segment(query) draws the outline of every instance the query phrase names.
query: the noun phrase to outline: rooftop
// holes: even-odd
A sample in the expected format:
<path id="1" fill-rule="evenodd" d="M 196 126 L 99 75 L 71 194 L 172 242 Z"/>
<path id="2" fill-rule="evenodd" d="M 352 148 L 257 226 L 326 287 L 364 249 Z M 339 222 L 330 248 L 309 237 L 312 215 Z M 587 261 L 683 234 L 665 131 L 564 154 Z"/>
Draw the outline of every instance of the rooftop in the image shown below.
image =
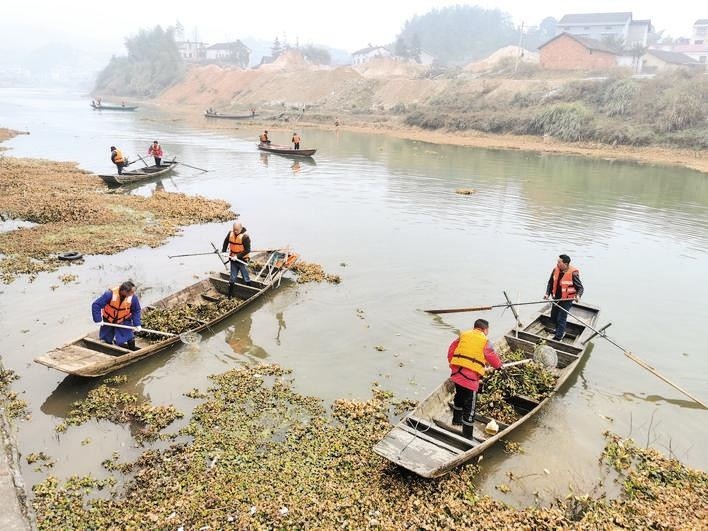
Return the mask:
<path id="1" fill-rule="evenodd" d="M 552 38 L 548 41 L 539 46 L 539 50 L 562 36 L 566 36 L 576 41 L 588 49 L 598 51 L 619 55 L 620 51 L 613 47 L 600 41 L 586 37 L 582 37 L 565 32 L 564 32 Z"/>
<path id="2" fill-rule="evenodd" d="M 682 53 L 676 52 L 653 49 L 649 49 L 646 53 L 651 55 L 667 63 L 679 65 L 699 65 L 700 63 L 694 59 Z"/>
<path id="3" fill-rule="evenodd" d="M 570 14 L 564 15 L 558 23 L 558 25 L 563 25 L 598 24 L 623 24 L 632 19 L 632 12 L 618 12 L 616 13 L 598 13 Z"/>

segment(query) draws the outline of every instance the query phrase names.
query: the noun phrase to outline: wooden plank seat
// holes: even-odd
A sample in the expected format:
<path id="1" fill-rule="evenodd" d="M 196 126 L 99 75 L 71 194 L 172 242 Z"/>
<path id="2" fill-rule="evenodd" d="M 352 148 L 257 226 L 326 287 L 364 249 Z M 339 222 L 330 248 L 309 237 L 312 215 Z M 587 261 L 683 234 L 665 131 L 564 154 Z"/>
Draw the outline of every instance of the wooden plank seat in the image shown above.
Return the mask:
<path id="1" fill-rule="evenodd" d="M 449 438 L 463 446 L 465 450 L 474 446 L 474 442 L 462 436 L 460 430 L 441 419 L 433 418 L 432 422 L 410 415 L 407 418 L 408 423 L 417 425 L 419 430 L 421 425 L 423 431 L 431 431 L 440 435 L 445 438 Z M 480 443 L 484 440 L 477 439 Z"/>
<path id="2" fill-rule="evenodd" d="M 106 343 L 94 338 L 90 337 L 85 337 L 81 339 L 89 348 L 93 350 L 97 350 L 104 353 L 116 355 L 121 355 L 132 352 L 130 349 L 124 348 L 117 345 L 113 344 Z"/>

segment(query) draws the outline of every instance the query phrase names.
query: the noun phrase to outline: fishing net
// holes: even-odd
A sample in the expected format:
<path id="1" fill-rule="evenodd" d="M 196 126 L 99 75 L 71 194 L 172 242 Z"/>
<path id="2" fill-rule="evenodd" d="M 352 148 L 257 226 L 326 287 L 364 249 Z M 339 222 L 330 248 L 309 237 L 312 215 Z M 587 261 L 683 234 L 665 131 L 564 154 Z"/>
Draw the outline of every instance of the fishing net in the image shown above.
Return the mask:
<path id="1" fill-rule="evenodd" d="M 558 362 L 558 358 L 556 350 L 549 346 L 545 345 L 538 345 L 534 350 L 533 357 L 534 361 L 542 365 L 547 368 L 553 368 L 557 367 Z"/>
<path id="2" fill-rule="evenodd" d="M 197 332 L 189 331 L 191 332 L 186 332 L 179 335 L 181 342 L 188 345 L 192 345 L 200 343 L 203 337 Z"/>

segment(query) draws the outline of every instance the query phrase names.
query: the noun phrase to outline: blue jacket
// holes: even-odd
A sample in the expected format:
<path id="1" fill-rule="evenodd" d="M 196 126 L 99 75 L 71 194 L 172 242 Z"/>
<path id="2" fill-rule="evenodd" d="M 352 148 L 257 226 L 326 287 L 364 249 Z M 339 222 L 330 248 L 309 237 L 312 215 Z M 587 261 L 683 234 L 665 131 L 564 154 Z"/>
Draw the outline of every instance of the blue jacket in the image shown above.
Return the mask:
<path id="1" fill-rule="evenodd" d="M 100 339 L 106 342 L 121 345 L 132 339 L 134 335 L 132 330 L 125 329 L 108 326 L 102 326 L 99 335 Z M 113 294 L 111 290 L 107 290 L 92 303 L 92 315 L 94 322 L 98 323 L 102 322 L 102 309 L 111 301 Z M 132 316 L 121 324 L 128 326 L 141 326 L 141 307 L 137 295 L 133 295 L 131 306 Z"/>

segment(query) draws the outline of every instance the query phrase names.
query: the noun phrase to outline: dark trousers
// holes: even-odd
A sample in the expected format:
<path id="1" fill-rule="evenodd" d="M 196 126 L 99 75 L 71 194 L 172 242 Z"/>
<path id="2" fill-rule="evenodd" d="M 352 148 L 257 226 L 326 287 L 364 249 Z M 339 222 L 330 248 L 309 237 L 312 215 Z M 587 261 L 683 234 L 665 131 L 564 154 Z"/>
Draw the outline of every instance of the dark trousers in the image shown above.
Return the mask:
<path id="1" fill-rule="evenodd" d="M 477 393 L 474 391 L 455 383 L 456 392 L 454 398 L 454 408 L 462 408 L 462 420 L 463 428 L 466 424 L 469 428 L 473 425 L 476 405 L 476 397 Z"/>
<path id="2" fill-rule="evenodd" d="M 161 160 L 163 160 L 159 157 L 154 157 L 155 164 L 156 166 L 160 166 L 161 164 Z"/>
<path id="3" fill-rule="evenodd" d="M 558 306 L 562 307 L 564 309 L 569 311 L 572 305 L 572 300 L 556 302 L 552 307 L 551 312 L 551 320 L 556 326 L 554 340 L 561 340 L 565 332 L 568 312 L 561 310 Z"/>
<path id="4" fill-rule="evenodd" d="M 299 150 L 300 148 L 300 143 L 294 143 L 294 148 L 295 150 Z"/>
<path id="5" fill-rule="evenodd" d="M 125 167 L 125 164 L 123 163 L 116 163 L 118 175 L 121 175 L 124 167 Z"/>

